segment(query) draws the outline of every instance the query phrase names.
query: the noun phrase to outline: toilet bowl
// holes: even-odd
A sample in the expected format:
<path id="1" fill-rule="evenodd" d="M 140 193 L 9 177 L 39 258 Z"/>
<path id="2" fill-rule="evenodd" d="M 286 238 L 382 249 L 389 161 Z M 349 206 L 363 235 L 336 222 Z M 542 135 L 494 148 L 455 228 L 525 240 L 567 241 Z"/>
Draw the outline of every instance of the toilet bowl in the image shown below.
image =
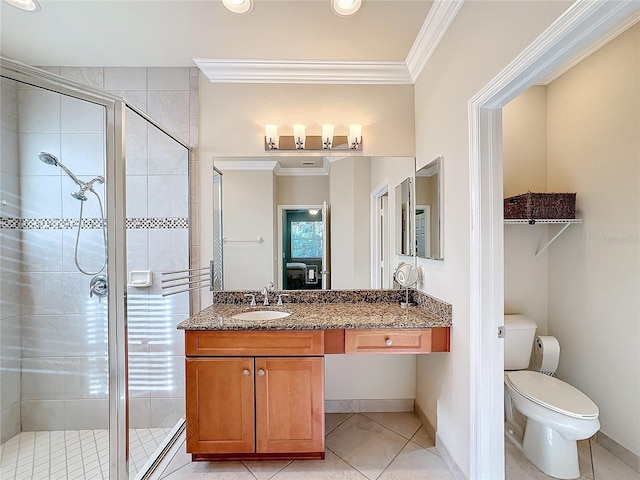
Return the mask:
<path id="1" fill-rule="evenodd" d="M 577 440 L 587 439 L 599 430 L 600 424 L 598 419 L 599 411 L 594 402 L 576 388 L 554 377 L 538 372 L 525 369 L 528 365 L 536 327 L 535 323 L 525 317 L 505 315 L 505 372 L 504 376 L 505 394 L 505 434 L 509 440 L 515 444 L 533 464 L 546 474 L 559 479 L 574 479 L 580 476 L 578 463 Z M 524 422 L 518 420 L 518 413 L 524 417 Z"/>
<path id="2" fill-rule="evenodd" d="M 528 371 L 505 372 L 506 399 L 513 404 L 507 406 L 507 412 L 513 407 L 526 417 L 526 424 L 522 437 L 516 433 L 519 429 L 514 424 L 514 418 L 507 413 L 506 432 L 507 436 L 517 447 L 521 449 L 527 458 L 543 472 L 553 477 L 563 479 L 574 479 L 580 476 L 576 441 L 588 438 L 599 430 L 598 408 L 586 395 L 565 382 L 538 372 Z"/>

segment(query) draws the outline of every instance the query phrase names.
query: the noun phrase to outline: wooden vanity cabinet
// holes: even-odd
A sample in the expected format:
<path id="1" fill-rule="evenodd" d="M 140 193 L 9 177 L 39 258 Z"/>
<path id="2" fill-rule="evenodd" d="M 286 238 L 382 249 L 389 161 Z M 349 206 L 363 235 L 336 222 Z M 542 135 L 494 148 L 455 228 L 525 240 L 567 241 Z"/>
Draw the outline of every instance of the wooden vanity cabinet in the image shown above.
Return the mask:
<path id="1" fill-rule="evenodd" d="M 186 371 L 187 449 L 194 460 L 269 458 L 324 458 L 324 365 L 322 332 L 252 332 L 197 332 L 187 331 L 186 336 Z M 253 348 L 260 353 L 273 356 L 246 356 Z M 243 351 L 243 356 L 226 356 Z"/>

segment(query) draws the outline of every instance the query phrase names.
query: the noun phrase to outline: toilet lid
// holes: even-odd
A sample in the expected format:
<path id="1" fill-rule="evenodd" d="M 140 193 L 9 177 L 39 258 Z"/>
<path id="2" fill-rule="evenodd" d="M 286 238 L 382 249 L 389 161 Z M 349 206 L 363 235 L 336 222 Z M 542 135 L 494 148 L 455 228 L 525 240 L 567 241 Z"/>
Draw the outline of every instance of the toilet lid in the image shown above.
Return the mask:
<path id="1" fill-rule="evenodd" d="M 599 414 L 598 408 L 593 401 L 576 388 L 560 380 L 535 371 L 515 371 L 504 374 L 506 379 L 512 388 L 523 396 L 536 403 L 559 413 L 576 418 L 596 418 Z"/>

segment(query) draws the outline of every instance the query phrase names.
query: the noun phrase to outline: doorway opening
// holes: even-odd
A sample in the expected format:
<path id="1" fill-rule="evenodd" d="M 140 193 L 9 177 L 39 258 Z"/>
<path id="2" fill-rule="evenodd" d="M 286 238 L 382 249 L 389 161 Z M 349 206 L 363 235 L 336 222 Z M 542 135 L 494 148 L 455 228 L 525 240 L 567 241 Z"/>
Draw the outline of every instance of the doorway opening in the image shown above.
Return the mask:
<path id="1" fill-rule="evenodd" d="M 278 286 L 284 290 L 305 290 L 324 289 L 328 288 L 328 213 L 325 205 L 314 205 L 310 206 L 279 206 L 279 251 Z"/>

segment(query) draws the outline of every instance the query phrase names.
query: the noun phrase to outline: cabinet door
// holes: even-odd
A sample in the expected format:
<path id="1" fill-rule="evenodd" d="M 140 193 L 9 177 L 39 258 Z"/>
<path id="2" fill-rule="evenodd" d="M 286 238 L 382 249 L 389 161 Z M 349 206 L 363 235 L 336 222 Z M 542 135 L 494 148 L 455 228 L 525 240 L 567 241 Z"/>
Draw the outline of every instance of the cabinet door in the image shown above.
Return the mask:
<path id="1" fill-rule="evenodd" d="M 255 445 L 254 428 L 254 358 L 187 358 L 186 363 L 186 391 L 187 453 L 237 453 L 254 452 Z"/>
<path id="2" fill-rule="evenodd" d="M 324 452 L 324 357 L 282 357 L 280 358 L 255 358 L 256 377 L 256 452 L 261 453 Z"/>

